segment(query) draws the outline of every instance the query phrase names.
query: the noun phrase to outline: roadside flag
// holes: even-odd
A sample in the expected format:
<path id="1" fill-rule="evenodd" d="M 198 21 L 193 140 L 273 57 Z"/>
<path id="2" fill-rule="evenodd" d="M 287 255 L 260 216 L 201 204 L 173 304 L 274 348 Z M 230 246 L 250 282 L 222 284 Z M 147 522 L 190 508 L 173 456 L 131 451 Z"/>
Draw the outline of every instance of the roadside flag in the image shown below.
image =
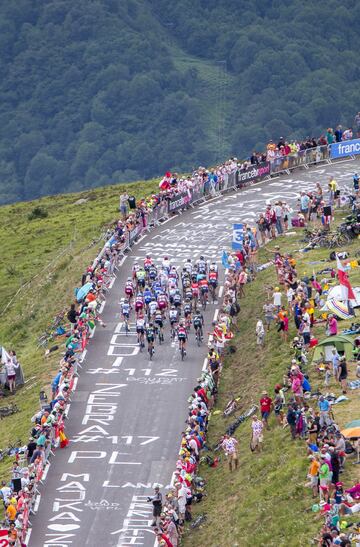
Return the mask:
<path id="1" fill-rule="evenodd" d="M 337 274 L 339 282 L 342 288 L 342 292 L 344 300 L 350 300 L 355 299 L 355 295 L 352 288 L 349 280 L 348 275 L 337 254 L 336 253 L 337 269 Z"/>
<path id="2" fill-rule="evenodd" d="M 233 228 L 232 249 L 234 250 L 238 250 L 243 248 L 244 234 L 244 225 L 242 224 L 233 224 Z"/>
<path id="3" fill-rule="evenodd" d="M 228 269 L 230 266 L 228 260 L 228 254 L 225 249 L 224 251 L 223 249 L 222 260 L 222 267 L 223 265 L 224 269 Z"/>

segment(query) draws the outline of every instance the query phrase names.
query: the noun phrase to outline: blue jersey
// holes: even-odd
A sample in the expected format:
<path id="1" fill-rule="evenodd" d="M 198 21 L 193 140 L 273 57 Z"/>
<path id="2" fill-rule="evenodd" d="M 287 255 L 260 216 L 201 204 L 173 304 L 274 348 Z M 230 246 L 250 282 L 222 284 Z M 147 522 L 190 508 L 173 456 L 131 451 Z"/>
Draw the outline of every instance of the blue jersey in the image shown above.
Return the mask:
<path id="1" fill-rule="evenodd" d="M 148 289 L 144 291 L 144 300 L 146 304 L 149 304 L 152 298 L 152 293 L 150 289 Z"/>

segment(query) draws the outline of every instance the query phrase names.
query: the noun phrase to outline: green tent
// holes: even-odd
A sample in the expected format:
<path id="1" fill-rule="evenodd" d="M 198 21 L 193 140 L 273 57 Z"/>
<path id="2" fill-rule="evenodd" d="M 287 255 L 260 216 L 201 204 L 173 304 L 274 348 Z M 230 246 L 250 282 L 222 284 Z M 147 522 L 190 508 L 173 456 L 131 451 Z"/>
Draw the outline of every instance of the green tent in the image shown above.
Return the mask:
<path id="1" fill-rule="evenodd" d="M 318 343 L 314 350 L 313 361 L 317 361 L 321 359 L 321 353 L 323 354 L 326 361 L 331 361 L 332 351 L 333 348 L 337 348 L 336 349 L 340 355 L 345 355 L 346 359 L 349 360 L 353 358 L 354 341 L 351 336 L 340 334 L 336 336 L 330 336 Z"/>

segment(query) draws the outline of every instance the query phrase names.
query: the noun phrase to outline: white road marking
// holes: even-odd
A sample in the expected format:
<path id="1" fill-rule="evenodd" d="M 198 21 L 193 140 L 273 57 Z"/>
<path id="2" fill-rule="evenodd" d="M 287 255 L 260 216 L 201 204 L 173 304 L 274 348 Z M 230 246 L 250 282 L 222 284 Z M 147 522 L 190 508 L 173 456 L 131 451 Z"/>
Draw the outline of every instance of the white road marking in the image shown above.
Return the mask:
<path id="1" fill-rule="evenodd" d="M 219 309 L 216 309 L 214 315 L 213 321 L 216 322 L 218 317 L 219 311 Z"/>
<path id="2" fill-rule="evenodd" d="M 67 419 L 70 410 L 71 404 L 69 403 L 66 407 L 64 411 L 64 415 L 66 416 Z"/>
<path id="3" fill-rule="evenodd" d="M 218 297 L 221 298 L 222 298 L 224 290 L 224 286 L 220 286 L 219 291 Z"/>
<path id="4" fill-rule="evenodd" d="M 203 364 L 202 371 L 206 371 L 207 370 L 208 360 L 209 359 L 205 358 Z"/>
<path id="5" fill-rule="evenodd" d="M 51 464 L 49 461 L 48 463 L 45 467 L 44 474 L 43 472 L 42 480 L 45 481 Z"/>

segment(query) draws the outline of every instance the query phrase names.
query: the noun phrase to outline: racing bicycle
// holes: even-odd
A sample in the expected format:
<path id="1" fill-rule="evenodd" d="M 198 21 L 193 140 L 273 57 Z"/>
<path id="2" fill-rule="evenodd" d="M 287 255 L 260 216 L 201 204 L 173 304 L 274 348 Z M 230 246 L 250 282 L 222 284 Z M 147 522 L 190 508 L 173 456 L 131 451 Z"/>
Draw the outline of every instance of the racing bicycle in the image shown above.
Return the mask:
<path id="1" fill-rule="evenodd" d="M 208 292 L 204 291 L 201 291 L 200 298 L 200 302 L 202 306 L 203 311 L 207 310 L 206 309 L 206 306 L 208 302 Z"/>
<path id="2" fill-rule="evenodd" d="M 201 326 L 196 326 L 195 328 L 195 332 L 197 344 L 200 347 L 202 343 L 202 330 Z"/>

